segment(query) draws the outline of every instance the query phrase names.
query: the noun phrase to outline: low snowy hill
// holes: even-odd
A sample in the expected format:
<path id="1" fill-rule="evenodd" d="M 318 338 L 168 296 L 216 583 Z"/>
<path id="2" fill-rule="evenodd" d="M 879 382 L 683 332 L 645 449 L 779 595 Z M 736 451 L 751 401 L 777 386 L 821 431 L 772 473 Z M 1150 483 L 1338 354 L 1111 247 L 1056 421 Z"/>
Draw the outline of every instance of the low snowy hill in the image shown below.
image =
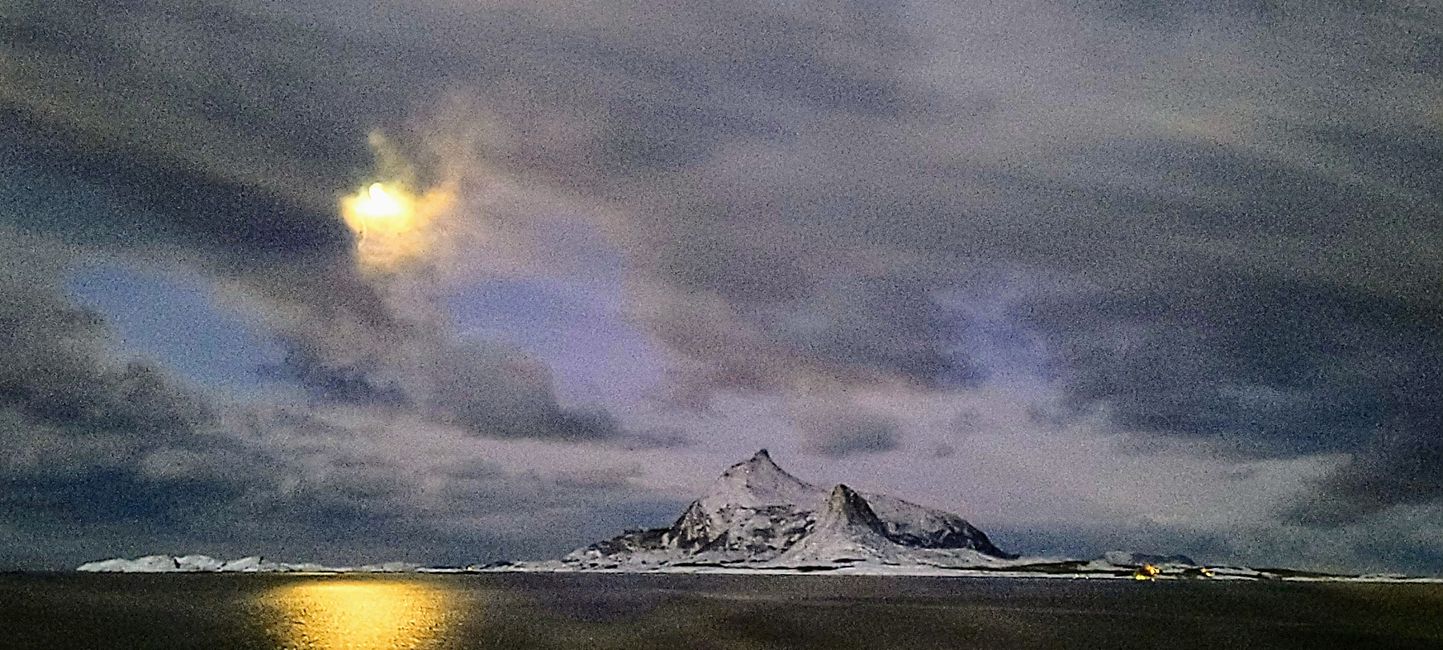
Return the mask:
<path id="1" fill-rule="evenodd" d="M 330 567 L 314 563 L 289 563 L 269 561 L 259 556 L 251 556 L 225 561 L 203 555 L 172 556 L 168 555 L 152 555 L 133 559 L 117 558 L 86 563 L 77 567 L 76 571 L 98 573 L 284 573 L 307 572 L 329 573 L 358 572 L 393 573 L 425 570 L 420 565 L 402 562 L 391 562 L 353 567 Z"/>

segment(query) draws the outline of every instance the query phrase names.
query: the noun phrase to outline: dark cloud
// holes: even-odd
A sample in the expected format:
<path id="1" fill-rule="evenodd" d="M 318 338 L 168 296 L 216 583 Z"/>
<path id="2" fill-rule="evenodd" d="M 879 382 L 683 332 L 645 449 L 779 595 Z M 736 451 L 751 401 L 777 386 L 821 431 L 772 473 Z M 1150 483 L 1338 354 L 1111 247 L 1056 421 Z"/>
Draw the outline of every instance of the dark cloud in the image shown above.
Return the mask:
<path id="1" fill-rule="evenodd" d="M 462 340 L 432 312 L 399 307 L 385 327 L 375 328 L 359 322 L 339 323 L 333 318 L 308 317 L 280 322 L 283 341 L 290 351 L 276 374 L 296 380 L 321 402 L 377 406 L 401 412 L 413 412 L 437 422 L 461 427 L 477 435 L 504 438 L 532 438 L 580 441 L 613 439 L 622 433 L 620 425 L 605 411 L 563 407 L 555 393 L 548 368 L 523 353 L 497 344 Z M 425 285 L 406 290 L 427 291 Z"/>
<path id="2" fill-rule="evenodd" d="M 320 20 L 293 19 L 215 1 L 180 5 L 131 3 L 123 14 L 107 14 L 107 3 L 81 2 L 60 7 L 38 2 L 20 2 L 12 7 L 6 40 L 15 56 L 6 63 L 15 91 L 6 102 L 93 148 L 97 144 L 124 147 L 129 154 L 168 159 L 197 171 L 232 180 L 265 181 L 272 191 L 282 187 L 329 205 L 331 185 L 306 182 L 363 171 L 370 161 L 360 137 L 379 120 L 398 121 L 410 107 L 394 66 L 377 66 L 376 61 L 408 62 L 420 54 L 404 50 L 404 41 L 359 38 Z M 423 82 L 435 61 L 413 61 L 406 73 Z M 291 184 L 282 172 L 296 174 Z"/>
<path id="3" fill-rule="evenodd" d="M 331 261 L 346 258 L 351 236 L 334 216 L 332 206 L 307 205 L 303 199 L 281 195 L 162 154 L 136 151 L 102 141 L 98 144 L 82 135 L 9 106 L 2 108 L 6 121 L 15 127 L 2 136 L 10 154 L 8 164 L 32 177 L 29 183 L 6 190 L 15 202 L 4 218 L 71 240 L 120 244 L 143 250 L 147 246 L 166 245 L 200 249 L 213 263 L 228 267 L 300 260 Z M 75 200 L 65 195 L 78 187 L 96 187 L 93 200 L 67 211 L 54 206 Z"/>
<path id="4" fill-rule="evenodd" d="M 1437 450 L 1437 424 L 1443 420 L 1443 356 L 1437 343 L 1443 340 L 1443 310 L 1435 304 L 1385 296 L 1351 287 L 1232 274 L 1178 278 L 1133 291 L 1086 296 L 1032 307 L 1028 320 L 1055 342 L 1056 366 L 1073 408 L 1086 413 L 1101 408 L 1113 422 L 1131 431 L 1215 441 L 1241 453 L 1265 456 L 1288 456 L 1335 452 L 1353 453 L 1353 461 L 1321 484 L 1322 492 L 1294 513 L 1312 522 L 1349 521 L 1395 504 L 1434 501 L 1440 496 L 1433 477 L 1443 470 Z"/>
<path id="5" fill-rule="evenodd" d="M 1435 344 L 1443 334 L 1439 313 L 1432 305 L 1411 303 L 1353 289 L 1232 274 L 1182 278 L 1126 293 L 1072 297 L 1064 302 L 1038 305 L 1027 314 L 1032 325 L 1046 331 L 1055 345 L 1056 365 L 1075 405 L 1084 410 L 1104 404 L 1117 424 L 1139 431 L 1210 437 L 1228 436 L 1263 453 L 1304 454 L 1356 448 L 1378 428 L 1394 422 L 1420 426 L 1439 416 L 1438 356 Z"/>
<path id="6" fill-rule="evenodd" d="M 210 400 L 146 361 L 129 361 L 116 357 L 102 321 L 97 315 L 69 304 L 57 291 L 54 257 L 58 252 L 20 236 L 2 246 L 8 263 L 0 273 L 0 339 L 0 438 L 8 452 L 0 469 L 1 501 L 10 524 L 24 529 L 37 525 L 67 529 L 71 535 L 90 526 L 130 525 L 181 530 L 237 505 L 256 482 L 272 477 L 262 457 L 224 434 L 220 414 Z"/>
<path id="7" fill-rule="evenodd" d="M 1355 452 L 1350 462 L 1319 482 L 1320 492 L 1288 508 L 1285 513 L 1289 519 L 1310 526 L 1325 526 L 1367 521 L 1367 517 L 1399 505 L 1436 504 L 1443 499 L 1443 487 L 1436 478 L 1443 465 L 1443 438 L 1438 435 L 1435 419 L 1410 425 L 1385 424 L 1375 431 L 1372 440 Z M 1416 414 L 1424 419 L 1438 410 Z"/>
<path id="8" fill-rule="evenodd" d="M 101 468 L 130 461 L 166 444 L 184 443 L 215 418 L 206 401 L 177 384 L 162 371 L 147 363 L 118 361 L 108 351 L 104 326 L 98 314 L 72 306 L 59 295 L 52 275 L 45 272 L 55 264 L 25 248 L 8 243 L 0 248 L 8 262 L 0 272 L 0 405 L 0 427 L 10 451 L 6 464 L 14 472 L 52 475 L 73 467 Z"/>
<path id="9" fill-rule="evenodd" d="M 0 566 L 65 568 L 90 559 L 121 553 L 200 552 L 232 557 L 255 553 L 336 563 L 394 560 L 460 564 L 501 557 L 527 557 L 562 552 L 603 534 L 591 514 L 644 507 L 656 498 L 631 485 L 628 475 L 513 473 L 484 461 L 405 454 L 392 440 L 393 418 L 373 414 L 332 420 L 310 414 L 312 409 L 232 409 L 176 438 L 128 428 L 114 431 L 66 430 L 59 424 L 15 419 L 15 410 L 0 410 L 0 435 L 11 453 L 0 472 L 0 509 L 7 513 L 4 536 L 14 542 L 0 556 Z M 461 462 L 461 469 L 451 471 L 444 465 Z"/>
<path id="10" fill-rule="evenodd" d="M 902 436 L 900 424 L 895 418 L 861 409 L 818 403 L 809 406 L 793 414 L 792 420 L 801 432 L 804 447 L 810 452 L 825 456 L 837 458 L 858 454 L 876 453 L 891 451 L 900 447 Z"/>
<path id="11" fill-rule="evenodd" d="M 836 278 L 793 299 L 753 301 L 688 300 L 685 295 L 666 298 L 647 321 L 655 336 L 678 352 L 703 362 L 680 376 L 677 391 L 683 402 L 703 402 L 716 391 L 787 391 L 811 381 L 822 380 L 865 385 L 897 380 L 931 388 L 974 385 L 984 373 L 954 348 L 954 334 L 960 327 L 961 316 L 943 309 L 923 285 L 911 280 L 888 277 L 862 278 Z M 760 279 L 771 276 L 758 270 Z"/>

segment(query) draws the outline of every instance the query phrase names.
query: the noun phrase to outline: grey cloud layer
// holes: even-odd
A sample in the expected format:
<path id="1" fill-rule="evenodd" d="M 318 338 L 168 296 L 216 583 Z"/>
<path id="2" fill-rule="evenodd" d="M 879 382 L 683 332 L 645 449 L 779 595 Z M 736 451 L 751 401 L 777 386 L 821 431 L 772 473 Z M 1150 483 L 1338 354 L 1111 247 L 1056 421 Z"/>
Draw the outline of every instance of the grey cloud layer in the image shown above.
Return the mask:
<path id="1" fill-rule="evenodd" d="M 144 363 L 120 363 L 110 358 L 104 339 L 104 327 L 98 315 L 71 305 L 61 298 L 46 271 L 47 261 L 9 244 L 0 247 L 9 262 L 0 274 L 0 343 L 0 407 L 7 452 L 6 467 L 14 474 L 52 475 L 58 467 L 107 467 L 126 464 L 149 449 L 175 442 L 185 442 L 215 417 L 205 401 L 179 387 L 159 369 Z"/>
<path id="2" fill-rule="evenodd" d="M 1119 430 L 1220 442 L 1244 454 L 1278 457 L 1338 450 L 1355 456 L 1293 515 L 1318 523 L 1357 519 L 1395 504 L 1437 501 L 1439 398 L 1443 204 L 1439 3 L 1248 3 L 1156 9 L 1134 4 L 791 3 L 786 6 L 700 3 L 639 7 L 437 2 L 352 11 L 301 2 L 273 12 L 261 8 L 159 11 L 112 24 L 82 10 L 27 4 L 8 41 L 6 72 L 23 81 L 3 98 L 30 133 L 60 132 L 91 180 L 120 167 L 87 147 L 98 132 L 121 154 L 138 149 L 157 171 L 119 177 L 157 204 L 176 205 L 170 186 L 198 187 L 182 170 L 224 180 L 229 197 L 258 186 L 282 204 L 313 207 L 273 225 L 276 241 L 313 241 L 285 262 L 323 268 L 315 287 L 290 287 L 241 273 L 251 289 L 302 306 L 349 280 L 325 193 L 354 179 L 363 132 L 376 124 L 424 140 L 439 96 L 465 97 L 461 119 L 486 124 L 485 156 L 500 174 L 597 204 L 600 225 L 627 256 L 633 315 L 677 357 L 676 398 L 698 405 L 727 390 L 797 395 L 813 387 L 904 385 L 934 391 L 965 389 L 987 378 L 975 353 L 958 345 L 965 320 L 941 300 L 948 291 L 989 292 L 995 273 L 1022 279 L 1012 325 L 1040 337 L 1052 362 L 1049 378 L 1078 412 L 1102 411 Z M 444 420 L 513 434 L 573 438 L 614 425 L 557 407 L 525 371 L 501 390 L 482 381 L 504 356 L 483 350 L 463 369 L 332 352 L 316 317 L 294 323 L 299 375 L 332 392 L 437 389 L 395 396 Z M 825 454 L 899 446 L 895 429 L 834 427 L 808 433 Z M 533 414 L 516 424 L 435 385 L 441 371 L 478 379 L 474 391 L 517 396 L 507 413 Z M 356 313 L 357 328 L 398 317 L 374 287 L 361 284 L 334 313 Z M 124 117 L 155 112 L 169 128 L 139 134 L 95 112 L 111 105 Z M 195 224 L 250 236 L 263 224 L 168 217 L 152 223 Z M 59 58 L 75 35 L 106 45 L 107 56 Z M 234 74 L 213 72 L 187 53 L 229 54 Z M 450 360 L 454 352 L 438 344 L 414 359 Z M 68 95 L 40 82 L 73 79 Z"/>
<path id="3" fill-rule="evenodd" d="M 68 303 L 57 284 L 69 250 L 8 231 L 0 250 L 8 262 L 0 271 L 0 440 L 6 452 L 0 463 L 0 508 L 6 513 L 0 565 L 59 568 L 109 553 L 204 549 L 231 554 L 265 552 L 346 561 L 399 558 L 462 563 L 487 556 L 532 553 L 538 543 L 553 553 L 589 539 L 576 528 L 584 511 L 619 512 L 654 507 L 647 494 L 630 486 L 626 475 L 595 477 L 580 485 L 575 477 L 510 473 L 472 455 L 420 462 L 393 441 L 397 415 L 373 408 L 334 411 L 325 407 L 232 405 L 191 387 L 150 362 L 122 359 L 100 315 Z M 495 387 L 480 397 L 460 397 L 441 412 L 477 418 L 456 424 L 484 435 L 586 439 L 611 426 L 604 416 L 569 415 L 534 394 L 549 395 L 543 387 L 517 391 L 507 370 L 459 356 L 457 368 L 485 367 L 495 376 L 454 384 L 461 388 Z M 526 511 L 530 529 L 491 522 L 480 528 L 469 518 Z"/>

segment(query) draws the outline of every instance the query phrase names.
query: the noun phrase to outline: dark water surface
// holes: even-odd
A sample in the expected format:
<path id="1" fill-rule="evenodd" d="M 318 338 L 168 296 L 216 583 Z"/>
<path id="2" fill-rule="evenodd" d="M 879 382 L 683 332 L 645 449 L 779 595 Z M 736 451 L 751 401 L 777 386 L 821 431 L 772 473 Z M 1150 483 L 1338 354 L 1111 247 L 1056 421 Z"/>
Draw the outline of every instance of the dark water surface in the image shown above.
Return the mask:
<path id="1" fill-rule="evenodd" d="M 737 576 L 529 574 L 366 576 L 0 574 L 0 647 L 33 648 L 717 648 L 1351 648 L 1443 648 L 1443 585 L 1162 582 L 829 576 Z"/>

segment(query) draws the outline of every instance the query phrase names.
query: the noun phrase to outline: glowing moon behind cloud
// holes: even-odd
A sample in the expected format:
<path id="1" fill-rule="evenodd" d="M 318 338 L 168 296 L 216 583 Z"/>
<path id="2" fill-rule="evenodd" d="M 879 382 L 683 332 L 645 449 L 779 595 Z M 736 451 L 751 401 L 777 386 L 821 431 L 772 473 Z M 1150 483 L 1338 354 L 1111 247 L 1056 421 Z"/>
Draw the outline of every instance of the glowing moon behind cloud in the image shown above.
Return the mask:
<path id="1" fill-rule="evenodd" d="M 428 226 L 446 202 L 445 194 L 434 192 L 419 197 L 398 183 L 374 182 L 355 193 L 342 198 L 340 204 L 342 216 L 347 226 L 355 233 L 358 257 L 364 267 L 374 270 L 393 270 L 424 257 L 428 252 L 431 234 Z"/>
<path id="2" fill-rule="evenodd" d="M 387 189 L 384 183 L 376 182 L 355 196 L 350 215 L 357 221 L 357 225 L 363 229 L 379 226 L 388 227 L 403 226 L 413 215 L 413 201 L 398 189 Z"/>

